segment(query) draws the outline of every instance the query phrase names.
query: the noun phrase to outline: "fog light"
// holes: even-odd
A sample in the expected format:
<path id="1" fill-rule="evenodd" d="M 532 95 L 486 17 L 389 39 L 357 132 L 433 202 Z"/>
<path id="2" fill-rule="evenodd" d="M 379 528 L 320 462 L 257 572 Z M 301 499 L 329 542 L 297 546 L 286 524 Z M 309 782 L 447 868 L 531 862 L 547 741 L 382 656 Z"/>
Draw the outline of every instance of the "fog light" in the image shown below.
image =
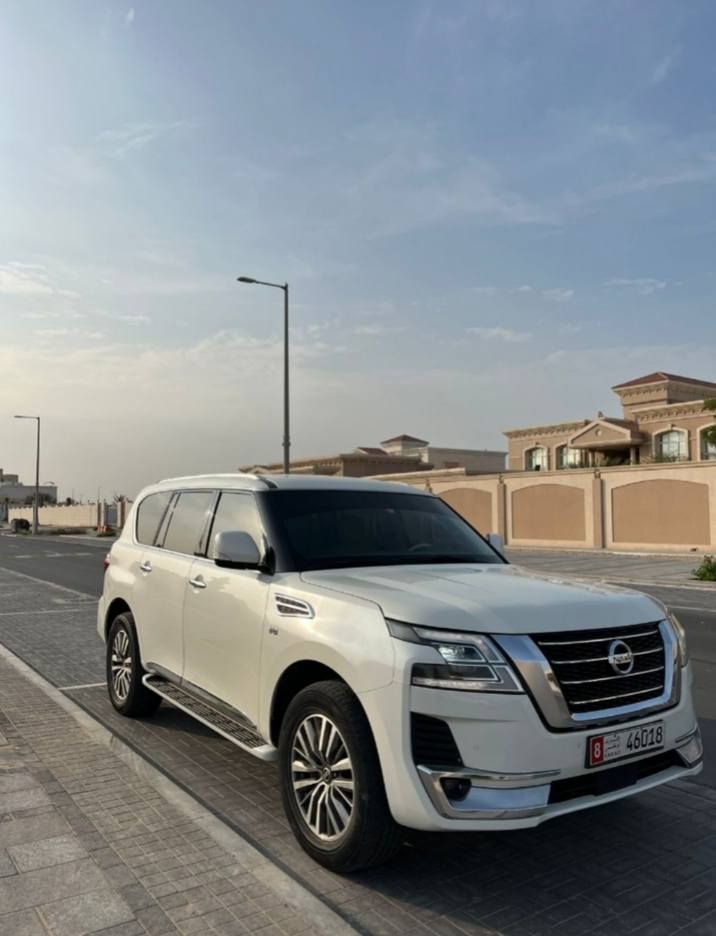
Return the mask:
<path id="1" fill-rule="evenodd" d="M 444 791 L 449 800 L 454 801 L 461 801 L 465 799 L 470 791 L 471 787 L 471 780 L 464 778 L 447 777 L 441 780 L 441 784 Z"/>

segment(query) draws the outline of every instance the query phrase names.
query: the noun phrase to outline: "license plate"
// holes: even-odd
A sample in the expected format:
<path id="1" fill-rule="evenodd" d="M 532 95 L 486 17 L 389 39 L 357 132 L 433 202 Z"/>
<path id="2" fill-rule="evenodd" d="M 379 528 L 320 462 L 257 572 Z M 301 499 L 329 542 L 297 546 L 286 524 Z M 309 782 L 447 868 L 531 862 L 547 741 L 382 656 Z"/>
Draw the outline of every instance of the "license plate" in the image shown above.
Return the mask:
<path id="1" fill-rule="evenodd" d="M 587 767 L 595 767 L 618 760 L 637 756 L 643 753 L 664 748 L 664 721 L 657 721 L 640 726 L 589 737 L 587 748 Z"/>

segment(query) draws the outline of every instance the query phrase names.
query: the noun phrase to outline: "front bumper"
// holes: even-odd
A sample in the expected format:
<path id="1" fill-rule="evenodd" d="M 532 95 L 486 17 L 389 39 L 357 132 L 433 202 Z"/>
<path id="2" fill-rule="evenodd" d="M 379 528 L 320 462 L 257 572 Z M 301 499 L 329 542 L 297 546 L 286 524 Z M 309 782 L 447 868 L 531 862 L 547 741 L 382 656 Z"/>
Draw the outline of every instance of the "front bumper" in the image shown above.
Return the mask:
<path id="1" fill-rule="evenodd" d="M 381 763 L 389 805 L 396 821 L 412 829 L 453 831 L 515 829 L 536 826 L 547 819 L 631 795 L 672 780 L 701 772 L 701 743 L 691 697 L 692 676 L 688 666 L 682 670 L 681 697 L 674 707 L 608 726 L 558 731 L 547 729 L 529 696 L 435 690 L 397 682 L 383 689 L 361 694 L 361 699 L 372 726 Z M 674 752 L 671 762 L 653 774 L 643 770 L 637 781 L 607 792 L 558 798 L 553 793 L 553 785 L 565 786 L 568 781 L 591 777 L 619 766 L 646 761 L 650 754 L 597 768 L 585 768 L 587 738 L 597 733 L 636 726 L 658 719 L 664 722 L 665 737 L 663 753 Z M 465 767 L 441 767 L 440 763 L 414 763 L 410 734 L 410 712 L 431 716 L 447 722 Z M 463 800 L 452 800 L 446 795 L 442 779 L 469 780 L 470 790 Z"/>
<path id="2" fill-rule="evenodd" d="M 538 773 L 508 774 L 488 773 L 470 768 L 445 769 L 417 766 L 418 774 L 433 805 L 440 815 L 449 819 L 510 820 L 540 817 L 544 819 L 578 808 L 584 808 L 637 792 L 687 774 L 699 773 L 702 768 L 703 747 L 697 726 L 691 733 L 677 742 L 678 746 L 664 756 L 660 751 L 626 763 L 626 769 L 637 778 L 608 792 L 591 792 L 599 788 L 599 780 L 613 771 L 625 771 L 623 764 L 607 765 L 600 771 L 593 768 L 585 775 L 585 782 L 571 786 L 577 793 L 560 801 L 558 797 L 563 795 L 559 770 L 545 771 Z M 451 799 L 446 791 L 446 782 L 470 784 L 466 795 Z M 584 795 L 577 795 L 581 787 L 585 789 Z"/>

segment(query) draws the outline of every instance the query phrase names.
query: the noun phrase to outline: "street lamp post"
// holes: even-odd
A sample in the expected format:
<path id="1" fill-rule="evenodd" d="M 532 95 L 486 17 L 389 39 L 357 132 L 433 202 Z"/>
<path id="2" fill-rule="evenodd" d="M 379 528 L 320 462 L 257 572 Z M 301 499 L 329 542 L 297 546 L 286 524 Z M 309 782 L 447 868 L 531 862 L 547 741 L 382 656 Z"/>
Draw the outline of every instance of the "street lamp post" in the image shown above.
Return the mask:
<path id="1" fill-rule="evenodd" d="M 40 501 L 39 486 L 40 458 L 40 429 L 41 421 L 39 416 L 17 415 L 13 418 L 35 420 L 37 424 L 36 460 L 35 483 L 35 491 L 33 509 L 33 535 L 38 535 L 39 517 L 39 499 Z"/>
<path id="2" fill-rule="evenodd" d="M 262 285 L 283 290 L 284 294 L 284 425 L 283 448 L 283 469 L 286 474 L 290 473 L 290 426 L 289 403 L 289 283 L 280 284 L 260 281 L 250 277 L 240 276 L 237 281 L 245 284 Z"/>

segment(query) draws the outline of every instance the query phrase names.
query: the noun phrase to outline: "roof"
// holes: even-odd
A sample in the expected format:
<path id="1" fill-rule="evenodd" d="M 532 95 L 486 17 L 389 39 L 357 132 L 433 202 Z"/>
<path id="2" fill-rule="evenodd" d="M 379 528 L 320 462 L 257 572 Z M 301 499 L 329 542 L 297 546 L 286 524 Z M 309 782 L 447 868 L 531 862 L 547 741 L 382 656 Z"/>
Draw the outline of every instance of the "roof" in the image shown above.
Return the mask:
<path id="1" fill-rule="evenodd" d="M 381 445 L 384 445 L 396 442 L 413 442 L 425 445 L 429 444 L 427 440 L 422 439 L 405 434 L 402 434 L 381 442 Z"/>
<path id="2" fill-rule="evenodd" d="M 382 456 L 386 456 L 387 454 L 384 449 L 379 447 L 363 446 L 356 446 L 356 452 L 362 453 L 368 455 Z"/>
<path id="3" fill-rule="evenodd" d="M 612 424 L 627 429 L 634 430 L 638 430 L 638 425 L 636 421 L 612 417 L 601 417 L 596 421 Z"/>
<path id="4" fill-rule="evenodd" d="M 311 475 L 295 475 L 275 474 L 262 476 L 238 473 L 189 476 L 162 480 L 145 488 L 141 495 L 153 491 L 201 488 L 248 491 L 253 490 L 265 491 L 271 489 L 294 490 L 363 490 L 405 493 L 422 493 L 411 485 L 352 478 Z"/>
<path id="5" fill-rule="evenodd" d="M 645 384 L 660 382 L 672 381 L 700 386 L 707 386 L 716 388 L 716 383 L 673 374 L 667 372 L 659 371 L 613 386 L 612 389 L 615 390 Z"/>

